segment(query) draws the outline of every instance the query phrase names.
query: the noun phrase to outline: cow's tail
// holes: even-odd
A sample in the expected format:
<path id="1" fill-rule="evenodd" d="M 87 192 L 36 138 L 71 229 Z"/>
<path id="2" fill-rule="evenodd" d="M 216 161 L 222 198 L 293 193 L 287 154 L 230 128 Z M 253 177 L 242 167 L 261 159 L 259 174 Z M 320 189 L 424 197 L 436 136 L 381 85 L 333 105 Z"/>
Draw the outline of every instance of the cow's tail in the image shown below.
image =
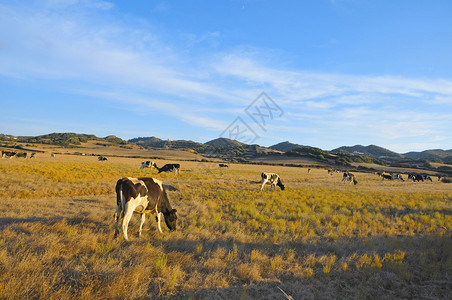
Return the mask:
<path id="1" fill-rule="evenodd" d="M 117 182 L 115 189 L 116 191 L 117 201 L 117 205 L 121 207 L 122 207 L 121 203 L 122 193 L 122 179 L 119 179 Z"/>
<path id="2" fill-rule="evenodd" d="M 117 182 L 115 189 L 116 190 L 117 202 L 117 206 L 115 212 L 113 216 L 114 217 L 114 221 L 115 233 L 114 238 L 118 238 L 117 237 L 119 233 L 119 227 L 118 223 L 122 213 L 123 213 L 122 200 L 123 195 L 122 188 L 122 179 L 119 179 Z"/>

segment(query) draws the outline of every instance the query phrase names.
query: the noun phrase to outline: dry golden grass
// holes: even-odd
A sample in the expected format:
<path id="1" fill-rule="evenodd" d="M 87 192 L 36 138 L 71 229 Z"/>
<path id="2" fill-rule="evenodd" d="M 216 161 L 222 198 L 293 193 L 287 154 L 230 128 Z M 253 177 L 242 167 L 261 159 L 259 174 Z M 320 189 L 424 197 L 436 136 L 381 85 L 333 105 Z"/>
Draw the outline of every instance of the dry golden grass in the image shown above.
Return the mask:
<path id="1" fill-rule="evenodd" d="M 452 269 L 452 185 L 439 182 L 414 183 L 383 182 L 375 174 L 355 173 L 359 182 L 357 186 L 340 184 L 341 174 L 330 176 L 324 169 L 313 169 L 309 175 L 304 168 L 231 164 L 229 169 L 219 169 L 216 163 L 181 162 L 181 175 L 159 174 L 154 170 L 138 170 L 142 159 L 112 158 L 105 162 L 98 162 L 96 157 L 63 155 L 55 158 L 21 159 L 1 159 L 0 165 L 0 298 L 92 299 L 103 298 L 131 299 L 142 298 L 223 298 L 280 299 L 284 297 L 278 287 L 296 299 L 305 298 L 448 298 L 452 291 L 451 273 Z M 133 232 L 138 229 L 138 216 L 133 217 L 129 229 L 132 241 L 113 240 L 113 215 L 115 204 L 114 184 L 122 176 L 153 176 L 179 189 L 169 194 L 172 203 L 179 213 L 178 231 L 159 234 L 153 217 L 147 219 L 141 239 Z M 278 172 L 288 190 L 269 191 L 268 185 L 261 193 L 259 181 L 261 171 Z M 160 165 L 176 161 L 156 161 Z"/>

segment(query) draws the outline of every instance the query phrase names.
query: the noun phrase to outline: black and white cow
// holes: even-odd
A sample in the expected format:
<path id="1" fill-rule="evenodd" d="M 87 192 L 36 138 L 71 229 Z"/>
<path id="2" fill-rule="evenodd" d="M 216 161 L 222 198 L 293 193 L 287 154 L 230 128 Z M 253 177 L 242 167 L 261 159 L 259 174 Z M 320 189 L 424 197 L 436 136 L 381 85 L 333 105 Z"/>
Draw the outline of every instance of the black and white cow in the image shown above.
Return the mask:
<path id="1" fill-rule="evenodd" d="M 285 188 L 279 176 L 275 173 L 269 173 L 263 172 L 261 175 L 261 184 L 262 182 L 261 191 L 262 191 L 265 185 L 266 184 L 270 184 L 270 189 L 276 189 L 276 185 L 278 185 L 283 191 Z"/>
<path id="2" fill-rule="evenodd" d="M 431 177 L 428 175 L 422 175 L 422 176 L 424 180 L 428 180 L 432 182 L 433 181 Z"/>
<path id="3" fill-rule="evenodd" d="M 98 159 L 98 161 L 107 161 L 107 158 L 102 156 L 99 156 Z"/>
<path id="4" fill-rule="evenodd" d="M 424 176 L 417 174 L 408 174 L 408 179 L 406 180 L 413 180 L 413 182 L 417 182 L 416 181 L 418 182 L 421 181 L 423 182 L 424 180 Z"/>
<path id="5" fill-rule="evenodd" d="M 158 173 L 165 172 L 168 174 L 170 172 L 174 172 L 175 175 L 177 175 L 177 173 L 180 173 L 180 164 L 167 164 L 160 168 L 154 163 L 154 167 L 158 170 Z"/>
<path id="6" fill-rule="evenodd" d="M 6 151 L 2 151 L 2 158 L 8 158 L 6 157 L 10 158 L 14 157 L 17 153 L 18 152 Z"/>
<path id="7" fill-rule="evenodd" d="M 145 221 L 145 214 L 149 213 L 156 214 L 156 218 L 159 232 L 163 233 L 160 224 L 162 213 L 166 224 L 170 231 L 176 230 L 176 224 L 177 218 L 176 209 L 173 209 L 169 201 L 165 188 L 160 180 L 152 178 L 134 178 L 126 177 L 118 180 L 116 186 L 117 204 L 116 211 L 114 215 L 115 221 L 115 239 L 119 233 L 119 221 L 121 217 L 123 218 L 122 225 L 122 229 L 125 239 L 128 240 L 127 230 L 129 222 L 134 212 L 141 214 L 141 220 L 138 233 L 141 237 L 142 227 Z"/>
<path id="8" fill-rule="evenodd" d="M 353 174 L 348 172 L 344 172 L 343 175 L 342 181 L 344 184 L 349 181 L 351 182 L 349 183 L 354 183 L 355 186 L 358 182 Z"/>
<path id="9" fill-rule="evenodd" d="M 220 163 L 219 166 L 221 168 L 228 168 L 228 165 L 226 164 Z"/>
<path id="10" fill-rule="evenodd" d="M 392 176 L 387 174 L 381 174 L 382 180 L 383 182 L 386 178 L 386 180 L 392 180 L 390 181 L 394 180 Z"/>
<path id="11" fill-rule="evenodd" d="M 36 153 L 34 151 L 32 154 L 31 152 L 30 159 L 32 158 L 35 158 Z"/>
<path id="12" fill-rule="evenodd" d="M 155 163 L 152 161 L 142 161 L 140 168 L 141 169 L 145 168 L 149 168 L 153 169 L 151 168 L 155 167 Z"/>
<path id="13" fill-rule="evenodd" d="M 392 179 L 392 180 L 396 180 L 400 181 L 400 179 L 403 183 L 405 181 L 402 176 L 401 174 L 392 173 L 391 175 Z"/>

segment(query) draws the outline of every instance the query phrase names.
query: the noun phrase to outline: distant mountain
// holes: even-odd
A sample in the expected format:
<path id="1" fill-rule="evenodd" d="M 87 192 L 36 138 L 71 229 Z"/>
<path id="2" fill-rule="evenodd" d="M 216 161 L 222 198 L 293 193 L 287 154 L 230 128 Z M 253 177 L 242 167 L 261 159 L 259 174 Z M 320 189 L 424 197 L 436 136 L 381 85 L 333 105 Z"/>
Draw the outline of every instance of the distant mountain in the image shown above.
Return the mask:
<path id="1" fill-rule="evenodd" d="M 205 143 L 205 145 L 212 146 L 210 147 L 215 147 L 238 148 L 242 148 L 248 145 L 242 143 L 235 140 L 230 139 L 226 138 L 218 138 L 213 140 L 212 140 Z"/>
<path id="2" fill-rule="evenodd" d="M 190 149 L 194 150 L 198 152 L 203 152 L 206 147 L 204 144 L 188 140 L 163 140 L 158 138 L 154 137 L 142 137 L 131 139 L 130 138 L 129 142 L 134 143 L 145 148 L 171 149 Z"/>
<path id="3" fill-rule="evenodd" d="M 163 140 L 159 138 L 153 136 L 151 137 L 141 137 L 135 138 L 128 140 L 129 142 L 134 143 L 141 143 L 139 142 L 150 144 L 157 144 L 163 142 Z"/>
<path id="4" fill-rule="evenodd" d="M 409 152 L 404 154 L 404 156 L 413 159 L 429 160 L 433 160 L 452 161 L 452 149 L 448 150 L 436 149 L 432 149 L 434 150 L 427 150 L 420 152 Z"/>
<path id="5" fill-rule="evenodd" d="M 358 145 L 353 146 L 346 146 L 340 147 L 330 151 L 332 153 L 340 153 L 341 151 L 345 151 L 351 154 L 360 155 L 366 155 L 378 159 L 402 159 L 405 157 L 402 155 L 397 153 L 381 147 L 373 145 L 366 146 Z"/>
<path id="6" fill-rule="evenodd" d="M 452 164 L 452 149 L 448 150 L 436 149 L 419 152 L 408 152 L 403 155 L 375 145 L 364 146 L 360 145 L 340 147 L 330 151 L 326 151 L 316 147 L 304 146 L 286 141 L 267 147 L 256 145 L 249 145 L 233 140 L 225 138 L 219 138 L 203 143 L 196 142 L 189 140 L 164 140 L 154 136 L 133 138 L 127 141 L 113 135 L 101 138 L 91 134 L 63 133 L 51 133 L 46 135 L 34 136 L 16 136 L 0 134 L 0 141 L 4 147 L 15 147 L 14 144 L 18 142 L 27 143 L 38 143 L 55 145 L 67 147 L 76 147 L 91 140 L 97 141 L 97 144 L 119 144 L 123 148 L 131 146 L 129 143 L 138 145 L 148 149 L 177 149 L 186 150 L 190 149 L 209 157 L 213 156 L 227 158 L 231 160 L 248 160 L 258 156 L 264 156 L 269 154 L 308 157 L 319 161 L 343 165 L 347 165 L 354 162 L 385 164 L 392 166 L 424 166 L 425 161 L 438 162 Z"/>
<path id="7" fill-rule="evenodd" d="M 281 151 L 283 152 L 287 152 L 295 149 L 304 147 L 304 146 L 297 144 L 292 143 L 288 141 L 285 141 L 271 146 L 268 148 L 275 150 Z"/>
<path id="8" fill-rule="evenodd" d="M 100 138 L 94 135 L 87 134 L 69 133 L 53 133 L 49 134 L 32 137 L 26 136 L 21 136 L 17 137 L 17 142 L 34 143 L 38 143 L 55 145 L 66 146 L 77 145 L 81 145 L 81 143 L 85 143 L 91 140 L 99 141 L 103 141 L 125 145 L 128 142 L 112 135 L 104 138 Z"/>

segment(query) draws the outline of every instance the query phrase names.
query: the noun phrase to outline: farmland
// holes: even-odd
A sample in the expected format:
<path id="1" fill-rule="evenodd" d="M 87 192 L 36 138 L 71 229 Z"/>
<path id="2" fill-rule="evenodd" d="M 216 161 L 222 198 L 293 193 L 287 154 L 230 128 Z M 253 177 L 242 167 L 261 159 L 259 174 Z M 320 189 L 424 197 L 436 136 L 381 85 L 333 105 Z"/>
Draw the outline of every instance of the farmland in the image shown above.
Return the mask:
<path id="1" fill-rule="evenodd" d="M 58 155 L 52 159 L 48 156 L 38 155 L 37 159 L 0 159 L 0 298 L 113 298 L 124 299 L 147 298 L 176 298 L 283 299 L 282 290 L 295 299 L 339 298 L 447 298 L 452 291 L 452 184 L 437 182 L 383 182 L 377 175 L 354 172 L 359 182 L 357 186 L 340 184 L 341 174 L 328 175 L 325 169 L 313 168 L 309 175 L 306 168 L 236 164 L 220 169 L 216 163 L 183 161 L 181 173 L 177 176 L 139 168 L 142 158 L 113 157 L 102 163 L 92 156 Z M 114 241 L 113 216 L 116 199 L 114 188 L 116 180 L 125 176 L 153 176 L 178 189 L 169 193 L 171 203 L 178 211 L 178 229 L 174 233 L 164 228 L 164 234 L 159 234 L 153 217 L 147 218 L 141 239 L 136 235 L 140 218 L 134 216 L 129 227 L 130 243 L 122 238 Z M 270 191 L 268 185 L 261 193 L 259 181 L 261 171 L 278 172 L 287 189 Z M 180 161 L 156 159 L 158 165 Z"/>

